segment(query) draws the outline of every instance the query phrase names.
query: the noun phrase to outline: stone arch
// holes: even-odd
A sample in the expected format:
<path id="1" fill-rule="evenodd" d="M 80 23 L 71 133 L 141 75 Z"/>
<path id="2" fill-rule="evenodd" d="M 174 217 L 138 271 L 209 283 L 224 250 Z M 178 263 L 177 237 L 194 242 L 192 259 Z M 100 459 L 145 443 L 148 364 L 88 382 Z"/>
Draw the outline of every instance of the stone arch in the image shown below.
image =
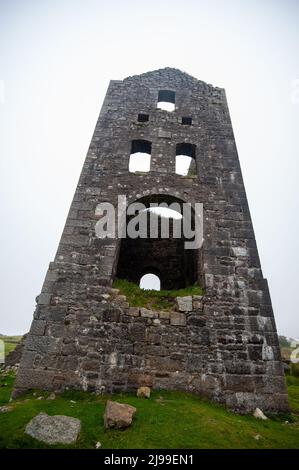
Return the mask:
<path id="1" fill-rule="evenodd" d="M 152 221 L 157 224 L 158 237 L 150 238 L 150 217 L 148 213 L 147 220 L 146 237 L 133 239 L 128 237 L 124 238 L 120 241 L 117 257 L 116 277 L 126 279 L 133 282 L 138 283 L 142 275 L 149 269 L 155 269 L 159 276 L 161 283 L 161 289 L 177 289 L 192 285 L 201 279 L 199 249 L 195 250 L 190 250 L 185 248 L 185 244 L 186 238 L 183 233 L 183 218 L 175 222 L 171 219 L 168 221 L 169 225 L 169 236 L 164 239 L 162 230 L 167 221 L 162 221 L 163 217 L 152 214 Z M 152 204 L 158 204 L 165 203 L 169 205 L 176 203 L 182 213 L 182 208 L 185 201 L 169 194 L 150 194 L 141 197 L 133 202 L 141 202 L 147 209 Z M 174 237 L 174 224 L 177 223 L 177 229 L 180 223 L 182 236 L 179 238 Z M 126 221 L 127 227 L 132 217 L 127 216 Z"/>

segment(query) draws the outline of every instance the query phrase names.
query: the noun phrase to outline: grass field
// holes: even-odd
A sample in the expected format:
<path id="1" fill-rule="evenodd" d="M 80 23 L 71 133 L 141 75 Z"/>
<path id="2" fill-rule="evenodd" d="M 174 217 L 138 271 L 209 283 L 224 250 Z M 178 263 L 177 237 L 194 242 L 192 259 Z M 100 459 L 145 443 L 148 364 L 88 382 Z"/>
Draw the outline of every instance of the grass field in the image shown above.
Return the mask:
<path id="1" fill-rule="evenodd" d="M 76 445 L 67 447 L 82 448 L 94 448 L 97 441 L 101 442 L 103 448 L 115 449 L 120 448 L 299 448 L 299 379 L 295 377 L 287 377 L 292 414 L 278 417 L 271 417 L 266 421 L 258 420 L 252 416 L 241 416 L 227 411 L 224 407 L 192 394 L 166 391 L 153 392 L 150 400 L 140 399 L 131 394 L 107 396 L 99 396 L 85 392 L 66 392 L 57 396 L 55 400 L 47 400 L 48 393 L 43 392 L 29 393 L 10 403 L 14 410 L 0 415 L 0 448 L 50 448 L 24 434 L 25 425 L 35 416 L 42 411 L 51 415 L 62 414 L 79 418 L 82 422 L 82 429 Z M 132 426 L 124 431 L 111 430 L 104 432 L 103 421 L 103 414 L 107 398 L 134 405 L 137 409 Z M 0 376 L 0 406 L 8 403 L 15 375 Z"/>

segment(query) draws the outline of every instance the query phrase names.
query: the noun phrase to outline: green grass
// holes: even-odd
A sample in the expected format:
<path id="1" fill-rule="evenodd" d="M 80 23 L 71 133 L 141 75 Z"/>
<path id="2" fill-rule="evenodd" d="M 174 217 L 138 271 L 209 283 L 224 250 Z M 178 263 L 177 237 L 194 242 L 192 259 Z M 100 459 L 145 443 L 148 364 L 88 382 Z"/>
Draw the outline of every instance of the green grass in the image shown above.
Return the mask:
<path id="1" fill-rule="evenodd" d="M 133 394 L 106 396 L 97 396 L 91 393 L 69 391 L 57 396 L 55 400 L 47 400 L 48 393 L 44 392 L 29 393 L 10 403 L 13 407 L 13 411 L 0 415 L 0 448 L 49 448 L 64 446 L 48 446 L 37 441 L 24 434 L 25 425 L 40 412 L 45 412 L 51 415 L 62 414 L 79 418 L 83 424 L 77 444 L 71 448 L 95 448 L 96 442 L 100 441 L 103 449 L 132 448 L 299 448 L 299 379 L 291 377 L 287 379 L 293 412 L 291 416 L 277 417 L 264 421 L 258 420 L 251 416 L 241 416 L 227 411 L 224 407 L 192 394 L 179 392 L 153 391 L 150 399 L 139 399 Z M 137 409 L 132 426 L 123 431 L 115 430 L 104 431 L 103 422 L 103 414 L 107 398 L 134 405 Z M 9 400 L 14 378 L 13 374 L 0 377 L 0 405 L 6 404 Z M 43 400 L 38 400 L 38 396 L 43 396 Z M 260 439 L 254 439 L 258 434 Z"/>
<path id="2" fill-rule="evenodd" d="M 3 340 L 5 344 L 5 356 L 7 356 L 10 352 L 14 350 L 17 345 L 20 341 L 22 337 L 23 336 L 0 336 L 0 340 Z"/>
<path id="3" fill-rule="evenodd" d="M 289 399 L 291 408 L 292 408 L 293 412 L 297 414 L 299 420 L 299 378 L 294 376 L 289 375 L 285 377 L 287 378 L 286 379 L 288 390 Z"/>
<path id="4" fill-rule="evenodd" d="M 116 279 L 113 284 L 113 287 L 119 289 L 120 293 L 126 296 L 129 303 L 132 306 L 150 308 L 148 309 L 170 310 L 174 308 L 174 301 L 175 297 L 193 295 L 203 295 L 203 289 L 196 285 L 177 290 L 162 290 L 158 291 L 141 289 L 137 284 L 121 279 Z"/>

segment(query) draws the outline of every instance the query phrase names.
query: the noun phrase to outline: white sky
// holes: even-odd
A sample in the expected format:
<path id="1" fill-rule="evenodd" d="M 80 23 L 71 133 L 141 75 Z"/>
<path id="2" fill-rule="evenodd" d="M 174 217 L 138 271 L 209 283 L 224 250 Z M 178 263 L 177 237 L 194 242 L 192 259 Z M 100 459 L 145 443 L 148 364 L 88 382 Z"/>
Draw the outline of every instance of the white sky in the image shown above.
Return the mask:
<path id="1" fill-rule="evenodd" d="M 146 274 L 140 279 L 140 287 L 147 290 L 160 290 L 160 281 L 159 277 L 154 274 L 150 273 Z"/>
<path id="2" fill-rule="evenodd" d="M 118 79 L 168 66 L 178 68 L 200 79 L 226 90 L 264 274 L 268 278 L 279 333 L 299 337 L 298 304 L 297 300 L 299 259 L 298 252 L 298 131 L 299 93 L 294 93 L 295 79 L 299 88 L 298 30 L 299 2 L 289 0 L 218 0 L 166 0 L 137 1 L 123 0 L 0 0 L 0 131 L 1 261 L 0 334 L 26 333 L 31 323 L 35 296 L 39 294 L 48 264 L 53 259 L 104 96 L 110 79 Z"/>

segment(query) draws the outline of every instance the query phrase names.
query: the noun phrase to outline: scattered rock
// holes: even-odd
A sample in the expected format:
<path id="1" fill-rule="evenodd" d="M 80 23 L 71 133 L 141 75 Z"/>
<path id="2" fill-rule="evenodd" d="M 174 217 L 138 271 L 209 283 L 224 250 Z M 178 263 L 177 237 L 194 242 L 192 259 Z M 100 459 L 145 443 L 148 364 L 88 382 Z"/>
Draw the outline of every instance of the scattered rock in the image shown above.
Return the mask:
<path id="1" fill-rule="evenodd" d="M 13 410 L 13 407 L 12 407 L 8 405 L 3 405 L 5 406 L 1 406 L 0 409 L 0 413 L 5 413 L 9 412 Z"/>
<path id="2" fill-rule="evenodd" d="M 37 399 L 37 400 L 41 400 L 45 398 L 43 396 L 39 396 Z"/>
<path id="3" fill-rule="evenodd" d="M 102 444 L 101 446 L 101 442 L 97 442 L 95 446 L 96 450 L 97 449 L 101 448 Z"/>
<path id="4" fill-rule="evenodd" d="M 136 408 L 130 405 L 116 402 L 108 400 L 106 406 L 104 417 L 104 424 L 105 428 L 116 428 L 118 429 L 125 428 L 131 425 L 133 417 L 136 411 Z"/>
<path id="5" fill-rule="evenodd" d="M 253 414 L 253 416 L 259 419 L 266 420 L 268 419 L 264 414 L 259 408 L 256 408 Z"/>
<path id="6" fill-rule="evenodd" d="M 165 406 L 164 400 L 160 398 L 161 399 L 157 398 L 159 399 L 156 399 L 156 402 L 160 404 L 161 406 Z"/>
<path id="7" fill-rule="evenodd" d="M 50 394 L 47 398 L 47 400 L 55 400 L 56 398 L 56 396 L 54 392 L 50 393 Z"/>
<path id="8" fill-rule="evenodd" d="M 254 436 L 254 438 L 255 440 L 259 440 L 261 437 L 262 436 L 258 434 Z"/>
<path id="9" fill-rule="evenodd" d="M 51 445 L 58 444 L 72 444 L 76 441 L 81 428 L 81 421 L 75 418 L 61 415 L 50 416 L 45 413 L 41 413 L 34 418 L 26 425 L 25 433 L 38 440 Z"/>
<path id="10" fill-rule="evenodd" d="M 142 398 L 150 398 L 151 390 L 149 387 L 141 386 L 143 387 L 138 388 L 137 393 L 137 397 Z"/>
<path id="11" fill-rule="evenodd" d="M 4 368 L 1 368 L 1 372 L 3 369 L 4 371 L 3 375 L 6 376 L 7 376 L 11 373 L 9 372 L 17 372 L 18 370 L 19 365 L 17 364 L 13 366 L 11 366 L 4 364 Z"/>

